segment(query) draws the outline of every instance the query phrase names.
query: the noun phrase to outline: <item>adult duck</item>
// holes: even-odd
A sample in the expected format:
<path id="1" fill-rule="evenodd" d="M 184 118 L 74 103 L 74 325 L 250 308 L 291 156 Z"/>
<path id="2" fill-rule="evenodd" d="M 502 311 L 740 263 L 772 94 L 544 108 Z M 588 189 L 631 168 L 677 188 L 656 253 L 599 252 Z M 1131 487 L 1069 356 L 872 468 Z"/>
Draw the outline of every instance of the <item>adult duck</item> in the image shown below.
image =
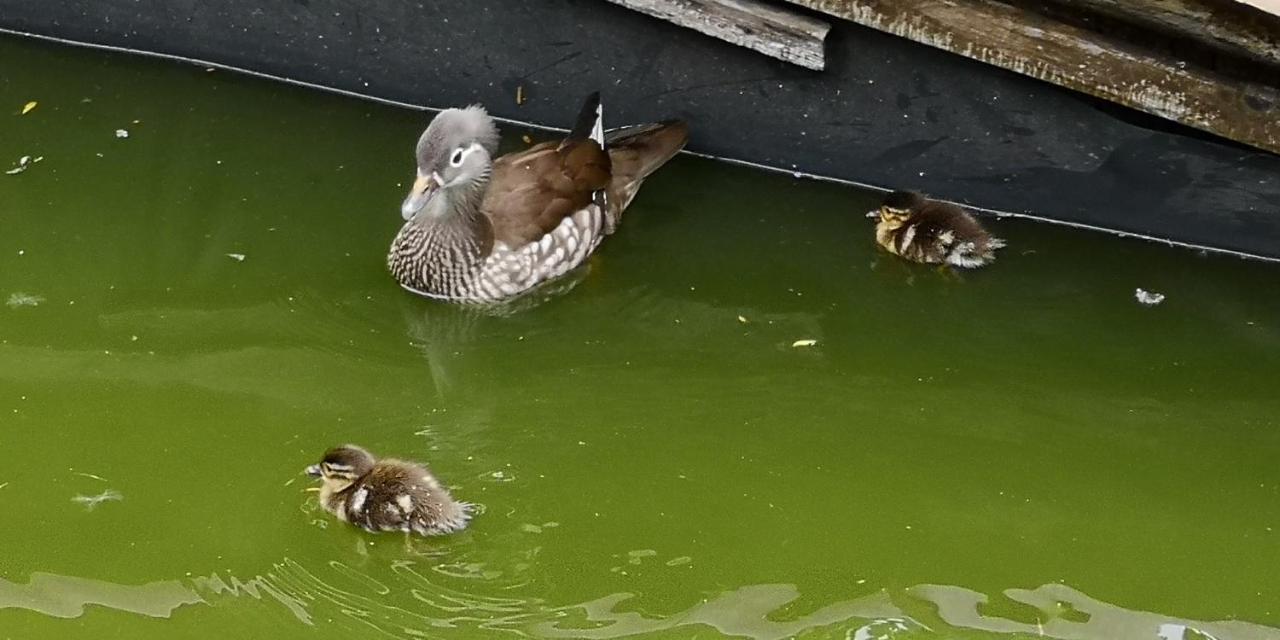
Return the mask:
<path id="1" fill-rule="evenodd" d="M 568 137 L 497 157 L 499 134 L 494 121 L 481 106 L 444 110 L 433 119 L 416 144 L 417 177 L 401 208 L 406 222 L 393 241 L 387 260 L 391 273 L 404 288 L 427 297 L 455 302 L 492 303 L 511 299 L 582 264 L 606 236 L 616 230 L 623 214 L 645 179 L 678 152 L 688 139 L 684 122 L 672 121 L 627 127 L 604 133 L 599 93 L 589 95 Z"/>

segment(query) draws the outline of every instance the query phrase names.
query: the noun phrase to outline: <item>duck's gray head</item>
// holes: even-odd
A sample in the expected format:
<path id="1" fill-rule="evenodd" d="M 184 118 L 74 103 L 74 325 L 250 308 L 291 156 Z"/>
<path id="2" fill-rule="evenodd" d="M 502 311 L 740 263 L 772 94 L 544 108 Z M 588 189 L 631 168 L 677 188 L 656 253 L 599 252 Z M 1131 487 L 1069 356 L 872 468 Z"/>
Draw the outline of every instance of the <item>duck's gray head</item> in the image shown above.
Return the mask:
<path id="1" fill-rule="evenodd" d="M 499 136 L 493 120 L 481 106 L 473 105 L 462 109 L 450 109 L 440 112 L 432 121 L 419 139 L 416 149 L 417 169 L 416 179 L 402 206 L 402 215 L 408 221 L 441 192 L 468 188 L 487 178 L 493 158 L 496 154 Z"/>

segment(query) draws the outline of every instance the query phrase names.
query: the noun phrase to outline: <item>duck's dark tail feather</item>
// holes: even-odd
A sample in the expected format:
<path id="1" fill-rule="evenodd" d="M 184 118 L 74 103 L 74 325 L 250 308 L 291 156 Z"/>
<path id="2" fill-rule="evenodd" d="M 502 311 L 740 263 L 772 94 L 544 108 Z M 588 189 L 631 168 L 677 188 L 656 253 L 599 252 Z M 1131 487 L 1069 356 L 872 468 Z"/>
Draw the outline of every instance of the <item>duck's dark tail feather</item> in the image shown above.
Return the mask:
<path id="1" fill-rule="evenodd" d="M 685 146 L 688 136 L 688 127 L 682 120 L 671 120 L 662 122 L 625 127 L 607 132 L 604 136 L 605 147 L 609 154 L 612 167 L 612 176 L 609 188 L 609 231 L 616 225 L 622 212 L 636 195 L 643 180 L 654 172 L 674 156 Z"/>
<path id="2" fill-rule="evenodd" d="M 594 140 L 603 148 L 605 144 L 603 125 L 602 105 L 599 92 L 592 92 L 586 99 L 578 115 L 574 125 L 566 139 L 566 143 L 570 141 L 578 141 L 588 139 Z"/>

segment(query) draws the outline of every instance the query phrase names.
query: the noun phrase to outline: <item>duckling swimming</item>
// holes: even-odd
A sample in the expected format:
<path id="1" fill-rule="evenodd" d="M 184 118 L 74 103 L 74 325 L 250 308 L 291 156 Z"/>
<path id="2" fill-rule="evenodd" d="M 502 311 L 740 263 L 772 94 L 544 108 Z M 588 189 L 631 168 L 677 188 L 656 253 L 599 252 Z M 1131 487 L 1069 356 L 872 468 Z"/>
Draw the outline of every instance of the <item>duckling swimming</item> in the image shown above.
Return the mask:
<path id="1" fill-rule="evenodd" d="M 929 199 L 914 191 L 895 191 L 886 197 L 879 209 L 868 213 L 868 217 L 877 217 L 876 242 L 891 253 L 912 261 L 930 264 L 943 264 L 955 267 L 974 268 L 985 266 L 995 259 L 994 251 L 1004 246 L 1004 241 L 991 236 L 974 217 L 957 205 Z"/>
<path id="2" fill-rule="evenodd" d="M 426 536 L 447 534 L 460 531 L 468 525 L 471 515 L 470 504 L 457 502 L 424 465 L 389 458 L 379 460 L 367 451 L 355 445 L 344 445 L 326 451 L 320 463 L 307 467 L 306 474 L 323 481 L 318 491 L 321 507 L 343 520 L 371 532 L 398 531 Z"/>

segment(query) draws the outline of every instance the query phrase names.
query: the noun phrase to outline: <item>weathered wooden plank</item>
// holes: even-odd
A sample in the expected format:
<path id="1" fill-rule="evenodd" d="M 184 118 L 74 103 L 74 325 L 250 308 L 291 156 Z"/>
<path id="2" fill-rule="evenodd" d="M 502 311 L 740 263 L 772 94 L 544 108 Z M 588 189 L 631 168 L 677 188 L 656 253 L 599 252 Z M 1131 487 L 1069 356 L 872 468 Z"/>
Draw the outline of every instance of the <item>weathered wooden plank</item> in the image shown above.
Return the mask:
<path id="1" fill-rule="evenodd" d="M 825 65 L 824 40 L 830 27 L 827 23 L 809 16 L 781 9 L 756 0 L 608 0 L 614 3 L 647 14 L 809 69 L 822 70 Z"/>
<path id="2" fill-rule="evenodd" d="M 1036 12 L 988 0 L 789 0 L 793 3 L 1020 73 L 1128 106 L 1238 141 L 1280 154 L 1280 89 L 1265 84 L 1228 78 L 1138 49 L 1118 40 L 1053 20 Z"/>
<path id="3" fill-rule="evenodd" d="M 1165 33 L 1194 39 L 1230 53 L 1270 64 L 1280 64 L 1280 17 L 1273 17 L 1263 2 L 1248 3 L 1231 0 L 1049 0 L 1054 4 L 1107 16 Z M 1269 0 L 1274 11 L 1280 11 L 1280 0 Z"/>

